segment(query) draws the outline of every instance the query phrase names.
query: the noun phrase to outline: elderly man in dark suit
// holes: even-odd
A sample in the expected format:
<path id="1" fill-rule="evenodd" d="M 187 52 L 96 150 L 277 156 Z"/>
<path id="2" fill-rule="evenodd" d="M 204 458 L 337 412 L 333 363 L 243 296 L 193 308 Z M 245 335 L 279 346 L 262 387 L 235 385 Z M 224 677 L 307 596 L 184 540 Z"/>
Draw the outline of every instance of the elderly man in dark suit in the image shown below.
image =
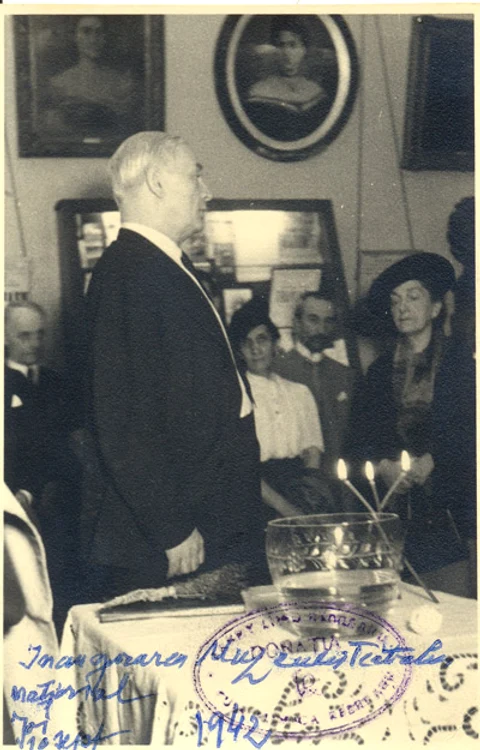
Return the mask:
<path id="1" fill-rule="evenodd" d="M 9 304 L 5 311 L 5 326 L 6 360 L 4 378 L 5 462 L 5 480 L 11 491 L 18 495 L 24 506 L 40 500 L 47 483 L 58 480 L 71 480 L 77 468 L 73 454 L 68 450 L 67 439 L 75 424 L 75 414 L 65 381 L 60 374 L 42 364 L 46 323 L 43 309 L 35 303 L 28 301 Z"/>
<path id="2" fill-rule="evenodd" d="M 224 327 L 212 303 L 196 277 L 192 264 L 180 249 L 180 244 L 201 227 L 209 195 L 195 156 L 184 141 L 157 131 L 133 135 L 118 148 L 110 163 L 113 188 L 123 223 L 117 240 L 105 252 L 94 270 L 88 296 L 90 354 L 88 387 L 89 421 L 97 449 L 104 483 L 103 497 L 96 511 L 88 547 L 90 568 L 103 596 L 118 594 L 136 588 L 162 586 L 167 578 L 213 568 L 233 560 L 255 564 L 264 545 L 257 445 L 251 403 L 236 367 Z"/>

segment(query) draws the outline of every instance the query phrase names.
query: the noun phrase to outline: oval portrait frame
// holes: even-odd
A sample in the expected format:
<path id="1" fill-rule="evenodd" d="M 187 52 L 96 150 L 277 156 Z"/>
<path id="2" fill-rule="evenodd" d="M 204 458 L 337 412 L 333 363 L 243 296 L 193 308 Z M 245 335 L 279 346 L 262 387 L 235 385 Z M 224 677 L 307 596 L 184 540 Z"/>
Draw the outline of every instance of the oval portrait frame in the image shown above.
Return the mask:
<path id="1" fill-rule="evenodd" d="M 290 122 L 289 136 L 275 137 L 275 133 L 267 133 L 248 111 L 247 86 L 255 80 L 248 81 L 249 54 L 253 58 L 252 48 L 264 51 L 264 58 L 274 47 L 268 41 L 258 44 L 258 29 L 260 25 L 265 29 L 269 21 L 283 19 L 282 15 L 273 16 L 247 15 L 227 17 L 219 35 L 215 57 L 215 82 L 217 98 L 226 120 L 235 135 L 249 148 L 262 157 L 278 161 L 298 161 L 320 152 L 337 137 L 350 116 L 355 99 L 358 83 L 358 60 L 354 40 L 344 19 L 338 15 L 313 15 L 300 14 L 292 17 L 302 24 L 308 18 L 308 32 L 311 39 L 317 29 L 317 37 L 324 47 L 313 47 L 317 60 L 310 56 L 319 69 L 322 52 L 329 63 L 326 67 L 326 79 L 330 86 L 330 93 L 325 95 L 321 119 L 306 132 L 295 131 L 295 111 Z M 284 101 L 279 104 L 289 107 Z M 271 121 L 275 124 L 275 113 Z M 299 124 L 302 113 L 298 117 Z"/>

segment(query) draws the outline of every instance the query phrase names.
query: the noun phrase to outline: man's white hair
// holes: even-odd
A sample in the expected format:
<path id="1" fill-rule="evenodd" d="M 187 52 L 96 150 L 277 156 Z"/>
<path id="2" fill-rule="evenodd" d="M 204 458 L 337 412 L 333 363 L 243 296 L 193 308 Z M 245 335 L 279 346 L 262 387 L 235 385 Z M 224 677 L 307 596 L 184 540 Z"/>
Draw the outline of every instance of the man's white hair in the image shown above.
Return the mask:
<path id="1" fill-rule="evenodd" d="M 141 185 L 145 182 L 149 167 L 154 163 L 160 163 L 167 168 L 172 167 L 174 163 L 180 146 L 186 144 L 179 136 L 172 136 L 160 131 L 144 131 L 131 136 L 120 145 L 109 161 L 109 170 L 111 178 L 113 192 L 116 200 L 120 204 L 125 194 Z"/>

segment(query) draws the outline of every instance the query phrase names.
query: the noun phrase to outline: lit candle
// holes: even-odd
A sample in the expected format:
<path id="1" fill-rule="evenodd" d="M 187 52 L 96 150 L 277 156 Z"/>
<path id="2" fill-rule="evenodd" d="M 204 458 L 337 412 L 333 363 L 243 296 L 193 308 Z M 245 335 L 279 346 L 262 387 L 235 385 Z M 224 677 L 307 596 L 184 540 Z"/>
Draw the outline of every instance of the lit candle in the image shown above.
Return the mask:
<path id="1" fill-rule="evenodd" d="M 339 459 L 337 465 L 337 473 L 339 480 L 343 482 L 350 490 L 361 502 L 375 518 L 375 512 L 373 508 L 366 499 L 348 479 L 348 475 L 346 463 L 343 459 Z"/>
<path id="2" fill-rule="evenodd" d="M 363 504 L 371 514 L 377 525 L 379 531 L 388 547 L 390 543 L 380 523 L 379 517 L 374 509 L 355 487 L 351 483 L 348 479 L 348 475 L 346 463 L 343 459 L 339 459 L 337 465 L 337 473 L 339 480 L 343 482 Z M 381 505 L 380 510 L 385 504 L 386 500 L 388 500 L 395 488 L 410 469 L 411 463 L 409 454 L 403 450 L 401 458 L 402 471 Z M 409 562 L 405 556 L 404 563 L 409 571 L 433 602 L 438 604 L 439 601 L 430 589 L 426 585 Z"/>
<path id="3" fill-rule="evenodd" d="M 392 496 L 396 491 L 401 482 L 404 480 L 411 468 L 411 460 L 408 453 L 405 449 L 401 454 L 401 458 L 400 462 L 401 466 L 401 471 L 397 478 L 391 486 L 380 505 L 380 511 L 385 507 Z"/>
<path id="4" fill-rule="evenodd" d="M 377 509 L 380 509 L 380 502 L 375 482 L 375 476 L 374 467 L 371 461 L 367 461 L 365 465 L 365 474 L 368 481 L 370 485 L 375 502 Z"/>

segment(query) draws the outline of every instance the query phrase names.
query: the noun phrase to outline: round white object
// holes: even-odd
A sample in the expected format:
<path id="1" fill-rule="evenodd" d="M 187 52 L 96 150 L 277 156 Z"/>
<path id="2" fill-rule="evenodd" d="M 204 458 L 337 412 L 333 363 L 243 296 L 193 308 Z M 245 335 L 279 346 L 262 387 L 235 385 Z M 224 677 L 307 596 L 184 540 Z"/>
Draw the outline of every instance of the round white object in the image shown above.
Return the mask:
<path id="1" fill-rule="evenodd" d="M 411 614 L 408 624 L 411 630 L 420 635 L 430 635 L 436 633 L 441 626 L 443 617 L 438 609 L 430 605 L 423 605 L 414 609 Z"/>

